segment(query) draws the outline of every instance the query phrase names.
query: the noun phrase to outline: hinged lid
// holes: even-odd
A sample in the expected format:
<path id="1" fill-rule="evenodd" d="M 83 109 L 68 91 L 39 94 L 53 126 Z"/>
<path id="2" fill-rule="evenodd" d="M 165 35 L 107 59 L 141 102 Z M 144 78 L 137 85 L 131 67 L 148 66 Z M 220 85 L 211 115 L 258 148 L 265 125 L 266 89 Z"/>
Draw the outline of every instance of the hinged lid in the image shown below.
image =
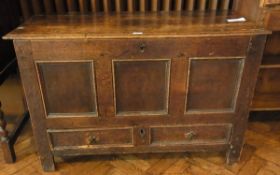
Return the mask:
<path id="1" fill-rule="evenodd" d="M 34 17 L 26 23 L 4 37 L 4 39 L 86 39 L 119 38 L 139 38 L 182 37 L 205 36 L 218 36 L 266 34 L 269 33 L 261 27 L 258 27 L 255 23 L 250 21 L 229 23 L 226 19 L 238 18 L 241 16 L 233 15 L 229 15 L 225 12 L 218 13 L 145 13 L 131 14 L 127 13 L 117 14 L 112 14 L 102 15 L 104 14 L 90 15 L 40 16 Z"/>

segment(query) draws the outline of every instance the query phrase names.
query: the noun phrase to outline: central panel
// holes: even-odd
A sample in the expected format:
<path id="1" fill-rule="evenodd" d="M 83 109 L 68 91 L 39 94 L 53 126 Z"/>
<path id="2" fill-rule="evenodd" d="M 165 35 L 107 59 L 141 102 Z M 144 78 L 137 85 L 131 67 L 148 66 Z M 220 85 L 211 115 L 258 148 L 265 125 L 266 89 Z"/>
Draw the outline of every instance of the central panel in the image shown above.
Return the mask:
<path id="1" fill-rule="evenodd" d="M 170 78 L 170 60 L 166 59 L 162 59 L 160 60 L 114 60 L 113 63 L 114 83 L 115 101 L 115 107 L 116 115 L 163 115 L 168 113 L 169 80 Z"/>

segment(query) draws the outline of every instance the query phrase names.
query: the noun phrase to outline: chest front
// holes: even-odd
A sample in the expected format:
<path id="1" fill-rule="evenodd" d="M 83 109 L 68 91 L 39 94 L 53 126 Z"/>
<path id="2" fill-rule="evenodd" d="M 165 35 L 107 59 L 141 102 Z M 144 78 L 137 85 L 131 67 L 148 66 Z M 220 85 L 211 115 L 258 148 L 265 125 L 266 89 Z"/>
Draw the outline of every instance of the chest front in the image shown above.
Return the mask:
<path id="1" fill-rule="evenodd" d="M 21 37 L 14 40 L 23 85 L 31 117 L 34 134 L 42 164 L 45 170 L 54 170 L 53 156 L 129 153 L 177 152 L 186 151 L 222 151 L 227 152 L 227 163 L 238 161 L 243 142 L 249 109 L 265 39 L 265 33 L 260 30 L 258 34 L 254 34 L 255 29 L 246 33 L 246 28 L 238 30 L 239 33 L 218 33 L 218 27 L 203 34 L 187 34 L 195 31 L 191 28 L 179 31 L 186 33 L 171 34 L 164 23 L 157 34 L 135 37 L 121 35 L 126 29 L 122 28 L 113 35 L 108 35 L 100 37 L 75 33 L 70 34 L 66 33 L 61 34 L 60 26 L 55 24 L 52 30 L 43 29 L 36 33 L 37 27 L 31 27 L 32 30 L 23 29 L 26 33 L 19 31 L 15 36 Z M 223 31 L 237 30 L 233 27 L 225 27 Z M 98 28 L 93 30 L 98 33 Z M 42 35 L 53 31 L 48 35 Z"/>

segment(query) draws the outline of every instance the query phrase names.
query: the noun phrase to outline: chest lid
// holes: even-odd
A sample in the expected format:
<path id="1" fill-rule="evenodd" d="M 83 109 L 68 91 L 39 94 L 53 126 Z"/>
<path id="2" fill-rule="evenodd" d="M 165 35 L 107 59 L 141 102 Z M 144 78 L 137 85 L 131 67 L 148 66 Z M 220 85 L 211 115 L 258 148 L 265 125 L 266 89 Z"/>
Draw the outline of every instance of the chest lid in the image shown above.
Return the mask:
<path id="1" fill-rule="evenodd" d="M 261 27 L 258 27 L 255 23 L 250 21 L 240 22 L 228 22 L 228 19 L 239 18 L 240 16 L 226 12 L 190 13 L 186 12 L 180 13 L 175 12 L 167 13 L 162 12 L 160 13 L 135 13 L 107 14 L 85 15 L 73 15 L 51 16 L 36 16 L 32 18 L 24 24 L 5 36 L 4 39 L 92 39 L 115 38 L 165 38 L 182 37 L 205 36 L 224 36 L 265 34 L 269 33 Z"/>

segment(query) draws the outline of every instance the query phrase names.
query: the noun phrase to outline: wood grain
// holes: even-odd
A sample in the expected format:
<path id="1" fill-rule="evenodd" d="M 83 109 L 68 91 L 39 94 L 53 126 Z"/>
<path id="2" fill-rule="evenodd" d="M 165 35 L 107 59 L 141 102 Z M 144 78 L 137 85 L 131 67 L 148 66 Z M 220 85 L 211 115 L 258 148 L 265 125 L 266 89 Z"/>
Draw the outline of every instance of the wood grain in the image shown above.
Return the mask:
<path id="1" fill-rule="evenodd" d="M 56 161 L 58 164 L 58 172 L 48 173 L 49 175 L 63 175 L 65 174 L 74 175 L 78 173 L 81 175 L 88 175 L 92 173 L 92 171 L 101 175 L 110 174 L 135 174 L 139 173 L 144 174 L 156 174 L 160 173 L 165 175 L 174 174 L 199 174 L 203 175 L 214 174 L 219 174 L 219 173 L 232 175 L 249 174 L 255 174 L 259 175 L 266 174 L 278 174 L 280 170 L 280 166 L 279 161 L 275 163 L 275 158 L 280 157 L 280 152 L 275 151 L 276 147 L 280 147 L 279 136 L 280 120 L 267 120 L 263 121 L 253 120 L 248 123 L 248 129 L 246 132 L 245 142 L 246 144 L 240 162 L 231 166 L 224 165 L 223 157 L 223 153 L 184 153 L 162 154 L 134 154 L 114 156 L 115 155 L 105 156 L 84 157 L 72 158 L 67 158 L 61 159 L 57 157 Z M 33 174 L 40 175 L 45 174 L 40 167 L 40 163 L 36 155 L 31 127 L 30 123 L 22 133 L 16 145 L 18 159 L 16 163 L 11 165 L 7 164 L 1 164 L 0 174 L 11 175 Z M 267 116 L 267 118 L 279 118 L 280 114 L 258 113 L 260 116 Z M 0 162 L 3 162 L 3 154 L 0 150 Z M 6 89 L 13 89 L 11 87 L 16 85 L 9 85 Z M 252 119 L 258 115 L 255 113 L 251 115 Z"/>
<path id="2" fill-rule="evenodd" d="M 264 34 L 270 33 L 266 31 L 261 27 L 256 27 L 255 23 L 249 21 L 242 23 L 227 23 L 225 18 L 233 18 L 237 15 L 227 15 L 226 13 L 218 14 L 215 16 L 209 16 L 208 13 L 203 13 L 197 16 L 189 13 L 178 13 L 174 12 L 169 14 L 165 13 L 159 15 L 156 13 L 146 13 L 142 15 L 136 14 L 124 13 L 119 15 L 107 16 L 108 15 L 101 16 L 93 15 L 81 16 L 77 15 L 63 16 L 40 16 L 32 18 L 29 22 L 5 36 L 6 39 L 70 39 L 93 38 L 138 38 L 139 36 L 132 33 L 138 31 L 143 32 L 140 38 L 179 37 L 202 36 L 208 36 L 212 35 L 219 36 L 234 36 L 241 35 Z M 46 28 L 42 23 L 42 22 L 49 26 Z M 137 22 L 127 22 L 129 21 L 139 21 Z M 177 23 L 181 25 L 173 25 Z M 93 29 L 92 25 L 96 26 Z"/>
<path id="3" fill-rule="evenodd" d="M 238 161 L 240 157 L 250 104 L 267 33 L 263 28 L 250 21 L 242 23 L 227 23 L 224 19 L 229 17 L 224 13 L 215 20 L 207 20 L 215 17 L 200 12 L 197 17 L 186 13 L 163 13 L 140 14 L 125 13 L 118 15 L 111 15 L 60 16 L 42 17 L 35 18 L 6 37 L 14 39 L 18 59 L 24 87 L 41 162 L 45 171 L 51 171 L 55 170 L 53 156 L 61 156 L 111 154 L 178 152 L 187 151 L 191 152 L 206 151 L 227 151 L 227 163 L 233 163 Z M 176 161 L 171 157 L 161 163 L 170 165 Z M 155 166 L 155 172 L 164 172 L 163 166 Z M 183 77 L 170 68 L 177 69 L 183 70 Z M 206 1 L 200 0 L 200 5 L 205 11 Z M 109 5 L 107 0 L 103 0 L 103 8 Z M 153 1 L 156 5 L 156 11 L 160 6 L 159 1 Z M 183 68 L 177 64 L 182 63 L 187 67 Z M 97 110 L 98 116 L 93 116 Z"/>

